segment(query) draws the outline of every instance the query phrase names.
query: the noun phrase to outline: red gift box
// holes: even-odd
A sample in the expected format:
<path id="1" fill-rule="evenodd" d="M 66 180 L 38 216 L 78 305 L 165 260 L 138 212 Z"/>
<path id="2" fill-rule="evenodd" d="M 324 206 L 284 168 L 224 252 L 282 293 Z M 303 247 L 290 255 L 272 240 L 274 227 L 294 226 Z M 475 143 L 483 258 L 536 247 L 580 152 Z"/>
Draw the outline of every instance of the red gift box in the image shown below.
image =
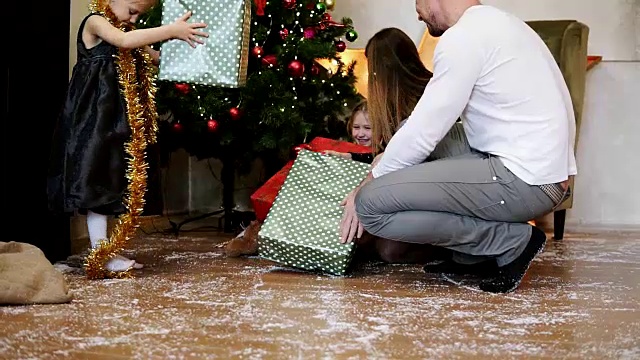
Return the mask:
<path id="1" fill-rule="evenodd" d="M 289 161 L 285 166 L 252 194 L 250 198 L 256 215 L 256 219 L 260 222 L 264 221 L 271 207 L 293 164 L 293 161 Z"/>
<path id="2" fill-rule="evenodd" d="M 293 160 L 291 160 L 278 172 L 252 194 L 250 198 L 258 221 L 263 222 L 265 219 L 293 164 Z M 370 153 L 372 148 L 349 142 L 319 137 L 315 137 L 309 144 L 300 145 L 299 148 L 304 148 L 313 151 L 320 152 L 330 150 L 346 153 L 346 152 L 357 153 Z"/>

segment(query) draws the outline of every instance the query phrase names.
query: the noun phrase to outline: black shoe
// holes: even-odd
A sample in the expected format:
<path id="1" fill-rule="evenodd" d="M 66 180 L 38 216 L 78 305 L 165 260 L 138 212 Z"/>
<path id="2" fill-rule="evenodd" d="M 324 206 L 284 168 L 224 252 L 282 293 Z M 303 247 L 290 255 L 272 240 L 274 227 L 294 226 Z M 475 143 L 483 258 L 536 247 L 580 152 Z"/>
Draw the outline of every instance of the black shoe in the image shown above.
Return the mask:
<path id="1" fill-rule="evenodd" d="M 476 264 L 461 264 L 451 260 L 445 260 L 443 262 L 431 265 L 425 265 L 423 268 L 425 272 L 430 273 L 444 274 L 467 275 L 475 276 L 485 278 L 496 276 L 498 273 L 498 267 L 495 260 L 484 261 Z"/>
<path id="2" fill-rule="evenodd" d="M 483 281 L 480 285 L 481 290 L 494 293 L 508 293 L 513 291 L 518 287 L 522 280 L 532 261 L 539 253 L 543 251 L 546 241 L 546 234 L 539 228 L 532 226 L 532 233 L 529 241 L 522 254 L 512 262 L 499 268 L 499 275 L 493 279 Z"/>

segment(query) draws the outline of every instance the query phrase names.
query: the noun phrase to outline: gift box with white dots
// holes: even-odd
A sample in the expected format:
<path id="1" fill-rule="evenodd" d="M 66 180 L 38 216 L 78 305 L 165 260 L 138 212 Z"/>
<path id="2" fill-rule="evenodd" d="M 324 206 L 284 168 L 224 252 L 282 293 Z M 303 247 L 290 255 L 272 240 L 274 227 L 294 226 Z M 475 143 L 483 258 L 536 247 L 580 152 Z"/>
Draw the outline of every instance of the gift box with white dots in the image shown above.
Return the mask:
<path id="1" fill-rule="evenodd" d="M 302 149 L 299 153 L 259 232 L 259 256 L 295 268 L 337 275 L 346 275 L 355 249 L 353 244 L 341 244 L 339 230 L 343 209 L 340 204 L 344 199 L 368 174 L 371 165 Z"/>
<path id="2" fill-rule="evenodd" d="M 209 38 L 202 38 L 205 44 L 197 44 L 194 48 L 184 41 L 175 39 L 167 41 L 161 45 L 161 54 L 158 79 L 162 80 L 195 84 L 234 88 L 242 86 L 246 83 L 251 14 L 251 0 L 164 0 L 162 12 L 162 25 L 170 24 L 182 16 L 188 11 L 192 11 L 192 16 L 187 22 L 204 22 L 208 26 L 201 30 L 209 34 Z"/>

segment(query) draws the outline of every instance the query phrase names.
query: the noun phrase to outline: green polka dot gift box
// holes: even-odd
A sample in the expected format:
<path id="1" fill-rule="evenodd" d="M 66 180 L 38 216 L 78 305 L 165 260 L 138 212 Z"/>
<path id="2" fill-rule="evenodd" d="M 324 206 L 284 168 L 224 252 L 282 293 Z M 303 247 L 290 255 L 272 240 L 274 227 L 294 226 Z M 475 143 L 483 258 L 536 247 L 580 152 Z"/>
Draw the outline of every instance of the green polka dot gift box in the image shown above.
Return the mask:
<path id="1" fill-rule="evenodd" d="M 246 82 L 251 14 L 251 0 L 163 0 L 162 25 L 170 24 L 182 16 L 188 11 L 192 11 L 192 17 L 187 21 L 192 22 L 204 22 L 208 26 L 201 30 L 209 34 L 209 38 L 203 38 L 204 44 L 197 44 L 194 49 L 186 42 L 175 39 L 164 42 L 161 46 L 161 54 L 158 79 L 176 82 L 233 88 L 244 86 Z"/>
<path id="2" fill-rule="evenodd" d="M 360 184 L 369 171 L 371 165 L 302 149 L 298 154 L 259 232 L 259 256 L 295 268 L 322 272 L 334 275 L 345 275 L 355 250 L 354 244 L 341 244 L 339 230 L 343 209 L 340 204 L 350 191 Z"/>

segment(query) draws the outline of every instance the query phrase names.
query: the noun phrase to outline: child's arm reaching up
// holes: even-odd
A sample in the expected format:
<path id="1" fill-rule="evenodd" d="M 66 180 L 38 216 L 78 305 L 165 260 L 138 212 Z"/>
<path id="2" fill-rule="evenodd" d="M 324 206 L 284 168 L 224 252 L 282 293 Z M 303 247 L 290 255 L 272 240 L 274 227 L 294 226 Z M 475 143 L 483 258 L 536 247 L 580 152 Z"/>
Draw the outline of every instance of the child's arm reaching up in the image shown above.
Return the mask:
<path id="1" fill-rule="evenodd" d="M 191 12 L 188 12 L 173 23 L 153 28 L 132 30 L 134 31 L 124 32 L 112 25 L 108 20 L 101 16 L 91 16 L 87 21 L 85 28 L 86 35 L 91 36 L 91 41 L 83 36 L 86 45 L 89 47 L 89 42 L 96 44 L 101 40 L 120 48 L 132 49 L 141 47 L 170 39 L 179 39 L 184 41 L 195 47 L 195 43 L 204 43 L 199 37 L 208 37 L 207 33 L 197 30 L 208 26 L 204 23 L 186 23 L 191 16 Z"/>

